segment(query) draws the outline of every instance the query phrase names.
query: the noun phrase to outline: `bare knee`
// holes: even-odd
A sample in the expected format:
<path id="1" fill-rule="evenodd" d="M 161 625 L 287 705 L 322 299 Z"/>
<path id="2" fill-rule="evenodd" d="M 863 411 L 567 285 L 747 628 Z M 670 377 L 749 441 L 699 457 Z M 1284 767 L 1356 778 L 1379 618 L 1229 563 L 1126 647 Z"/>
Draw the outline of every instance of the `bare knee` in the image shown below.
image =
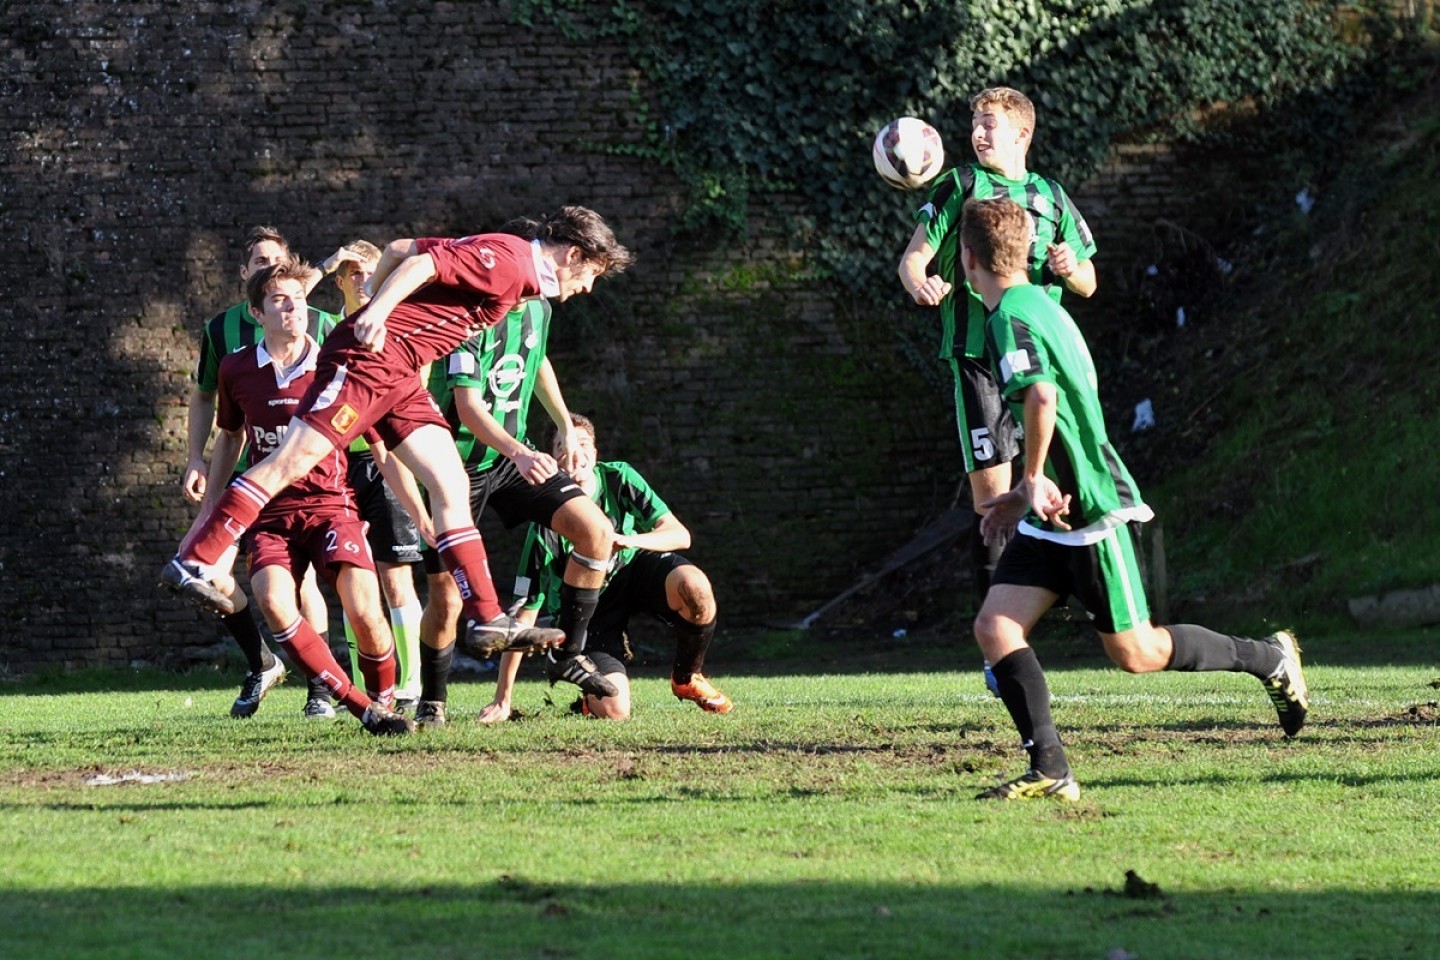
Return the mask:
<path id="1" fill-rule="evenodd" d="M 679 568 L 670 575 L 674 578 L 671 594 L 672 608 L 689 622 L 699 625 L 708 624 L 716 618 L 717 606 L 710 582 L 704 573 L 692 565 Z"/>

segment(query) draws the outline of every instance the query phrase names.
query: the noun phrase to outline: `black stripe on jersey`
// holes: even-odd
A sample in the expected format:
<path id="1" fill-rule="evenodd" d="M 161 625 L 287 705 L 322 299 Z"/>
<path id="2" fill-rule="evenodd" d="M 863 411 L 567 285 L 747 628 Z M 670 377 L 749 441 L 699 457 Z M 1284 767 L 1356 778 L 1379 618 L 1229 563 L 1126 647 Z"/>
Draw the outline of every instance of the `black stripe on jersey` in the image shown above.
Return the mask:
<path id="1" fill-rule="evenodd" d="M 649 492 L 623 480 L 621 473 L 617 471 L 608 475 L 606 479 L 613 502 L 620 505 L 633 504 L 640 518 L 648 522 L 654 511 L 653 502 Z"/>
<path id="2" fill-rule="evenodd" d="M 1139 502 L 1137 492 L 1127 479 L 1127 473 L 1116 451 L 1108 442 L 1102 445 L 1102 453 L 1108 470 L 1114 481 L 1116 492 L 1122 508 L 1135 507 Z"/>
<path id="3" fill-rule="evenodd" d="M 1057 433 L 1052 439 L 1048 452 L 1048 461 L 1061 492 L 1071 494 L 1070 508 L 1072 513 L 1064 518 L 1066 523 L 1073 529 L 1080 529 L 1090 524 L 1093 520 L 1083 515 L 1083 507 L 1077 494 L 1079 489 L 1075 468 L 1068 451 Z"/>

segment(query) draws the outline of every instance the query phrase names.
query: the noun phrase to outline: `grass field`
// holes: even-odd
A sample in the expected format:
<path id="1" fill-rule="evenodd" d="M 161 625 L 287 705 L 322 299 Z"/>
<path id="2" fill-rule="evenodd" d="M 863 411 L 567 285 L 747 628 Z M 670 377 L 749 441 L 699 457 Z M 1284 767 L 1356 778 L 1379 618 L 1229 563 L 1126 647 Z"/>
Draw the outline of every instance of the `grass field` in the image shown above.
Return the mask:
<path id="1" fill-rule="evenodd" d="M 723 718 L 675 702 L 659 679 L 638 680 L 634 721 L 609 725 L 569 715 L 532 679 L 518 691 L 529 717 L 491 730 L 468 721 L 491 694 L 488 684 L 454 686 L 450 727 L 401 741 L 375 741 L 350 721 L 317 724 L 299 718 L 303 687 L 280 687 L 252 722 L 230 721 L 231 678 L 86 674 L 0 685 L 0 925 L 4 957 L 412 956 L 429 958 L 636 957 L 1376 958 L 1432 955 L 1440 900 L 1440 731 L 1436 727 L 1433 636 L 1414 632 L 1385 638 L 1340 637 L 1311 643 L 1312 723 L 1297 741 L 1284 741 L 1258 682 L 1235 675 L 1126 676 L 1083 654 L 1054 655 L 1055 710 L 1085 792 L 1080 802 L 978 803 L 972 793 L 1024 765 L 1003 709 L 969 668 L 906 672 L 727 674 L 723 684 L 740 706 Z"/>

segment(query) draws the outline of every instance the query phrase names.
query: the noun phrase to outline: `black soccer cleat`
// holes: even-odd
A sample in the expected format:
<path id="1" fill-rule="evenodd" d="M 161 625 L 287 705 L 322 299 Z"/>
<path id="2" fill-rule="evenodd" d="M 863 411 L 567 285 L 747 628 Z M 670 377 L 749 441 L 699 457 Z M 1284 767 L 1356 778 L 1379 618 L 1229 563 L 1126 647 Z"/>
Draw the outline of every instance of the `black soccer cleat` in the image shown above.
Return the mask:
<path id="1" fill-rule="evenodd" d="M 286 669 L 280 660 L 276 659 L 271 667 L 264 670 L 247 672 L 239 694 L 233 703 L 230 714 L 234 718 L 249 718 L 257 712 L 261 702 L 271 688 L 283 682 L 286 677 Z"/>
<path id="2" fill-rule="evenodd" d="M 551 653 L 546 662 L 546 672 L 551 685 L 561 680 L 574 684 L 587 694 L 602 698 L 618 696 L 618 688 L 600 672 L 598 667 L 592 659 L 582 654 L 567 655 L 558 660 Z"/>
<path id="3" fill-rule="evenodd" d="M 378 702 L 372 702 L 361 717 L 362 726 L 370 733 L 377 736 L 391 736 L 408 734 L 415 732 L 415 725 L 410 719 L 387 708 Z"/>
<path id="4" fill-rule="evenodd" d="M 487 659 L 498 653 L 509 652 L 534 653 L 563 643 L 565 639 L 563 631 L 552 628 L 529 627 L 507 614 L 503 613 L 489 621 L 466 620 L 466 651 L 479 659 Z"/>
<path id="5" fill-rule="evenodd" d="M 424 700 L 419 700 L 416 706 L 414 720 L 418 729 L 432 729 L 444 726 L 447 722 L 444 701 Z"/>
<path id="6" fill-rule="evenodd" d="M 220 616 L 227 616 L 235 612 L 236 607 L 232 599 L 218 589 L 204 577 L 198 564 L 180 559 L 178 556 L 171 559 L 160 572 L 160 583 L 175 593 Z"/>
<path id="7" fill-rule="evenodd" d="M 1308 714 L 1308 687 L 1302 669 L 1299 644 L 1289 632 L 1280 631 L 1265 640 L 1280 647 L 1281 663 L 1271 676 L 1262 680 L 1267 693 L 1275 706 L 1280 724 L 1287 737 L 1295 737 L 1301 730 Z"/>

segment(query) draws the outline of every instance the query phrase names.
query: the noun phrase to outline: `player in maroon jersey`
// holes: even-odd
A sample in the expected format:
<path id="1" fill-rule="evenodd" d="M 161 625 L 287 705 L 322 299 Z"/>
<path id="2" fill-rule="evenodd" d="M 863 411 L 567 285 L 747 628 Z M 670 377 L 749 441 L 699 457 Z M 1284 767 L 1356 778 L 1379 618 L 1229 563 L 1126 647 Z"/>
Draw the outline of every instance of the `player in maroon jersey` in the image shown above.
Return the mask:
<path id="1" fill-rule="evenodd" d="M 457 239 L 400 240 L 390 243 L 371 281 L 376 291 L 369 305 L 334 329 L 321 350 L 314 382 L 275 453 L 239 477 L 219 497 L 209 518 L 192 531 L 160 576 L 164 584 L 214 611 L 229 613 L 229 600 L 214 581 L 229 574 L 222 564 L 225 551 L 252 524 L 270 498 L 362 433 L 377 435 L 415 475 L 429 493 L 439 553 L 460 591 L 470 651 L 485 657 L 504 650 L 536 651 L 563 641 L 560 630 L 528 628 L 503 612 L 489 574 L 485 550 L 470 514 L 467 477 L 445 420 L 415 375 L 420 368 L 445 355 L 475 333 L 497 323 L 521 300 L 542 295 L 560 300 L 590 291 L 597 277 L 622 272 L 634 259 L 599 216 L 585 207 L 569 206 L 542 220 L 537 239 L 530 241 L 506 234 L 485 234 Z"/>
<path id="2" fill-rule="evenodd" d="M 397 734 L 414 730 L 410 721 L 389 709 L 395 686 L 393 642 L 383 614 L 375 568 L 347 476 L 348 459 L 339 448 L 318 460 L 309 472 L 271 498 L 244 535 L 253 593 L 275 638 L 308 678 L 322 680 L 332 695 L 374 734 Z M 248 441 L 251 464 L 263 463 L 280 445 L 290 426 L 292 413 L 312 386 L 320 347 L 306 331 L 306 265 L 288 260 L 260 269 L 246 282 L 249 302 L 263 329 L 262 341 L 226 356 L 219 367 L 216 418 L 219 430 L 211 461 L 209 490 L 220 491 Z M 358 690 L 337 663 L 324 640 L 300 614 L 296 589 L 311 565 L 335 587 L 357 639 L 366 691 Z M 265 676 L 284 676 L 274 662 L 264 665 Z M 217 499 L 207 492 L 201 511 L 213 508 Z M 224 578 L 225 593 L 233 593 L 233 578 Z"/>

